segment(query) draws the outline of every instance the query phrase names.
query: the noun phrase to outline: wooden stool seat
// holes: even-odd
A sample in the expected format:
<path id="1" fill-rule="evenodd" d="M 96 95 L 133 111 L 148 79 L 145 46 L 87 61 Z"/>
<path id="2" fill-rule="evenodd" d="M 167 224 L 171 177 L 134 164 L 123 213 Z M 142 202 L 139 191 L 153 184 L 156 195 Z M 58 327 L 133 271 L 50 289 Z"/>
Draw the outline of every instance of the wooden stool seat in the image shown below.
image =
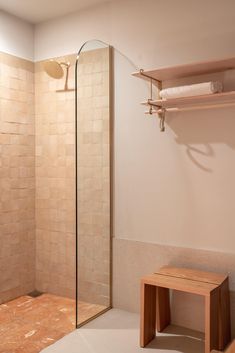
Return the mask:
<path id="1" fill-rule="evenodd" d="M 212 349 L 223 350 L 230 340 L 230 313 L 228 276 L 226 275 L 189 269 L 165 266 L 155 273 L 141 278 L 141 319 L 140 342 L 141 347 L 145 346 L 156 336 L 156 325 L 158 332 L 161 332 L 164 328 L 170 324 L 170 306 L 169 289 L 176 290 L 201 295 L 205 297 L 205 353 L 209 353 Z"/>

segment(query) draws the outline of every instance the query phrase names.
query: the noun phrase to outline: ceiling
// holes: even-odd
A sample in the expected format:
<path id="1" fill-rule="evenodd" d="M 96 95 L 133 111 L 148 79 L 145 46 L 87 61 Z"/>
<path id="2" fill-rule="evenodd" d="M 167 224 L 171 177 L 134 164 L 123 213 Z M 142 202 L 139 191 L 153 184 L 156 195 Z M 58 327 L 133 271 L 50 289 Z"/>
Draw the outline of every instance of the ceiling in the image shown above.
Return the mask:
<path id="1" fill-rule="evenodd" d="M 0 0 L 0 9 L 18 17 L 31 23 L 38 23 L 58 17 L 83 9 L 87 7 L 107 1 L 112 1 L 110 0 Z"/>

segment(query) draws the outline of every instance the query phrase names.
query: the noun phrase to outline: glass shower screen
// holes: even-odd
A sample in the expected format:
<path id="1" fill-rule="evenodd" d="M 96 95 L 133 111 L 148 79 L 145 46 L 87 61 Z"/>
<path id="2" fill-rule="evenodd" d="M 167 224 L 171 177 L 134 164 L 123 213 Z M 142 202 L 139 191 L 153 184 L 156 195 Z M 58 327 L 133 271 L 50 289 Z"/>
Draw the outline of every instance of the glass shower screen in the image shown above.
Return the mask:
<path id="1" fill-rule="evenodd" d="M 111 47 L 99 41 L 94 40 L 84 44 L 78 54 L 76 65 L 76 165 L 76 175 L 77 255 L 76 267 L 77 275 L 77 328 L 81 325 L 110 308 L 111 304 L 111 180 L 111 92 Z"/>

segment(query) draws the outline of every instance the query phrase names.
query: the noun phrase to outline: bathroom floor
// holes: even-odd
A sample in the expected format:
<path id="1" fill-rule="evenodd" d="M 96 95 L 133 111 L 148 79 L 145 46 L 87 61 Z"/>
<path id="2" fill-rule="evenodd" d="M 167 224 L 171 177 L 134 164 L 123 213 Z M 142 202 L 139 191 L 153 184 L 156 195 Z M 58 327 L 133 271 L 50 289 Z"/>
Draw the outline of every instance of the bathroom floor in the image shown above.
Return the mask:
<path id="1" fill-rule="evenodd" d="M 156 338 L 147 346 L 144 349 L 139 346 L 139 326 L 140 318 L 138 314 L 116 309 L 112 309 L 85 325 L 80 329 L 73 332 L 49 347 L 43 350 L 42 353 L 100 353 L 204 353 L 204 334 L 196 331 L 171 325 L 166 328 L 164 332 L 156 333 Z"/>
<path id="2" fill-rule="evenodd" d="M 37 353 L 75 329 L 75 300 L 61 297 L 50 294 L 43 294 L 35 298 L 28 296 L 23 296 L 4 304 L 0 305 L 0 353 Z M 84 321 L 103 310 L 104 306 L 81 302 L 78 302 L 79 322 Z"/>

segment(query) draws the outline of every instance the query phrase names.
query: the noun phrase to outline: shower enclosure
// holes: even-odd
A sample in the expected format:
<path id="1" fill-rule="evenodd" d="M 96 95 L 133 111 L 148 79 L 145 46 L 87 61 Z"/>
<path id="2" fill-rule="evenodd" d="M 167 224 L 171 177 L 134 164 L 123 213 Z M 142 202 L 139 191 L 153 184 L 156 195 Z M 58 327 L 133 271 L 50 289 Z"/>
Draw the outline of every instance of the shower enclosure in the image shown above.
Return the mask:
<path id="1" fill-rule="evenodd" d="M 111 96 L 112 70 L 112 52 L 109 46 L 98 41 L 91 41 L 83 46 L 78 54 L 67 55 L 51 60 L 49 69 L 45 71 L 48 61 L 30 62 L 0 52 L 1 89 L 0 94 L 0 110 L 1 114 L 0 127 L 1 168 L 0 173 L 1 200 L 0 237 L 0 263 L 2 271 L 0 277 L 0 352 L 26 351 L 36 353 L 74 329 L 107 310 L 111 305 L 111 168 L 111 159 L 112 101 Z"/>
<path id="2" fill-rule="evenodd" d="M 112 106 L 111 94 L 112 72 L 112 54 L 111 47 L 100 41 L 91 41 L 84 44 L 79 51 L 76 62 L 75 71 L 76 103 L 76 188 L 76 215 L 77 263 L 76 267 L 77 289 L 77 327 L 105 311 L 111 306 L 111 228 L 112 224 L 111 209 L 111 166 L 112 160 L 111 137 L 112 124 L 111 120 Z M 84 309 L 87 305 L 90 309 L 89 317 L 84 315 Z"/>

